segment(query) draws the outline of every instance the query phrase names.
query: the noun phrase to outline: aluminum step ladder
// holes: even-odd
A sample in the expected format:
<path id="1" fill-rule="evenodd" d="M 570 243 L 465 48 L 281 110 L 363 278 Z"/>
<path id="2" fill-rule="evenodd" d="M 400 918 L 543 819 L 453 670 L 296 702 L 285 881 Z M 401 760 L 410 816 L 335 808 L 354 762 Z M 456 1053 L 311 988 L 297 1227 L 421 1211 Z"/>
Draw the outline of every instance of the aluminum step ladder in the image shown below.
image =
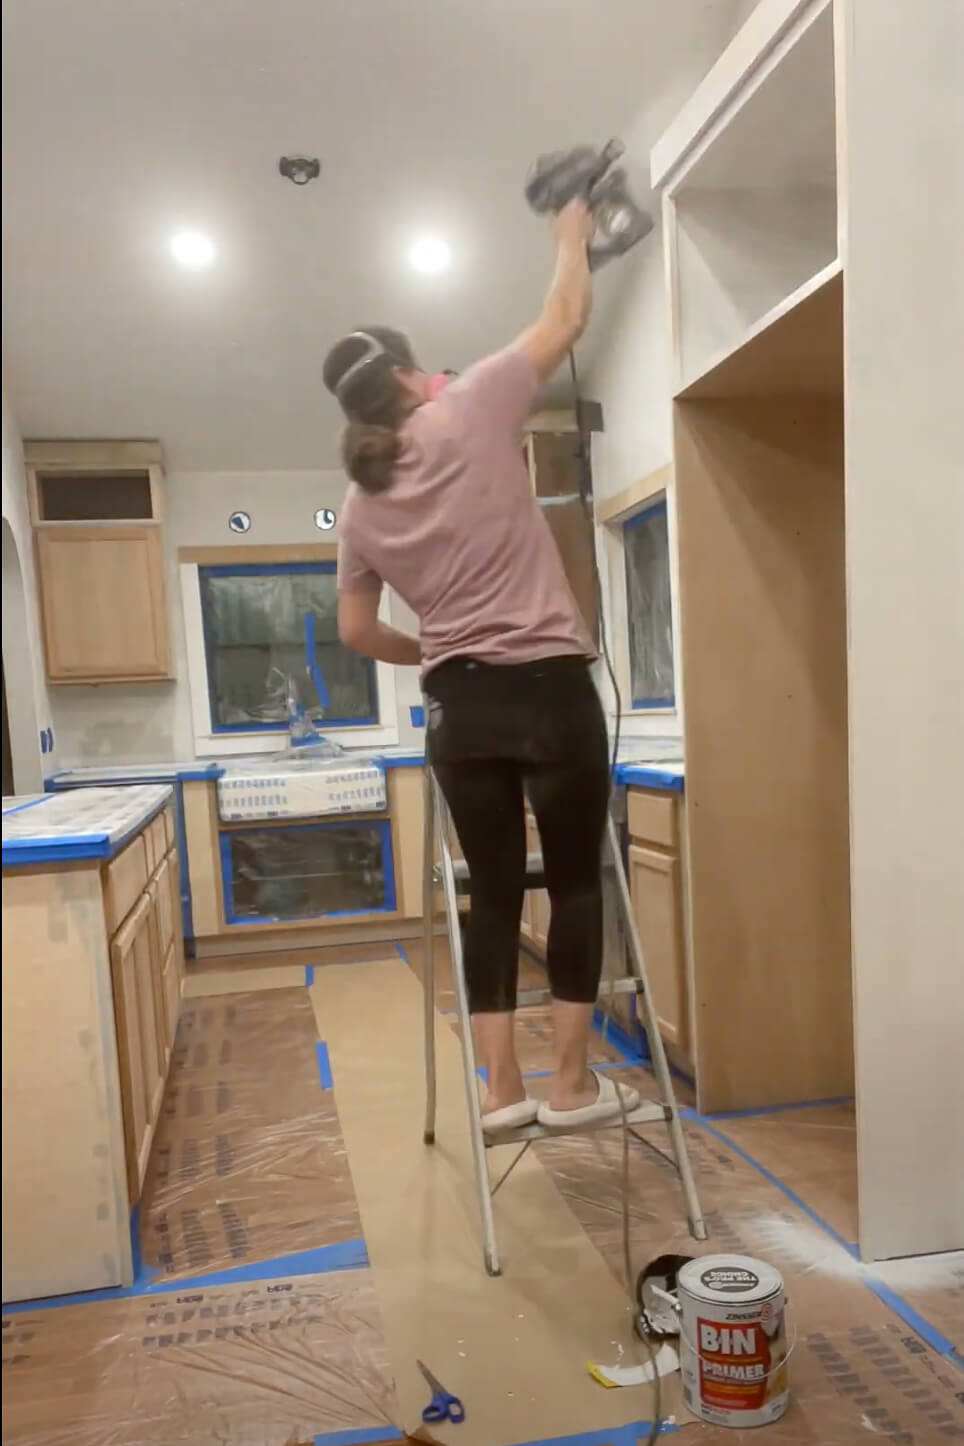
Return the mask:
<path id="1" fill-rule="evenodd" d="M 435 888 L 441 885 L 462 1047 L 464 1078 L 471 1135 L 474 1172 L 482 1228 L 484 1263 L 489 1276 L 501 1275 L 493 1208 L 493 1198 L 533 1141 L 606 1128 L 621 1128 L 622 1117 L 572 1131 L 545 1128 L 537 1123 L 487 1136 L 482 1128 L 478 1072 L 469 1015 L 458 904 L 459 896 L 471 895 L 467 864 L 453 859 L 449 845 L 451 823 L 448 808 L 430 766 L 426 763 L 424 770 L 423 914 L 424 926 L 423 984 L 426 1085 L 425 1143 L 434 1144 L 436 1125 L 436 1026 L 434 950 Z M 610 808 L 603 845 L 604 898 L 615 890 L 616 913 L 632 967 L 631 977 L 602 979 L 600 999 L 629 993 L 639 999 L 654 1072 L 661 1096 L 660 1100 L 644 1100 L 625 1116 L 626 1125 L 639 1140 L 638 1127 L 659 1124 L 667 1127 L 673 1160 L 679 1174 L 690 1234 L 699 1241 L 707 1238 L 669 1069 L 645 973 L 645 963 L 633 912 L 614 819 Z M 485 1150 L 515 1143 L 522 1149 L 495 1185 L 490 1181 Z M 545 887 L 540 854 L 527 855 L 526 890 Z M 549 1002 L 549 988 L 519 990 L 518 1007 Z M 439 861 L 434 861 L 437 838 Z"/>

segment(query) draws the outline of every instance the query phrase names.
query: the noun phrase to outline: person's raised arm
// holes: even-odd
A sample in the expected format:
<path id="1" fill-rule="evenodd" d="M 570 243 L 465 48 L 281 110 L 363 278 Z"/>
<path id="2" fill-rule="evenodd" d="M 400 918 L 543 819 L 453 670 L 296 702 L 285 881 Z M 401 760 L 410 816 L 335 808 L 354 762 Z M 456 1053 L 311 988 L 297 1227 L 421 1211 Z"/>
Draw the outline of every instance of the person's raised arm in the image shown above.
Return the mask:
<path id="1" fill-rule="evenodd" d="M 570 202 L 554 219 L 553 228 L 557 244 L 557 253 L 554 274 L 538 320 L 521 335 L 515 345 L 525 352 L 542 381 L 548 379 L 584 331 L 591 309 L 591 280 L 587 248 L 593 232 L 593 217 L 584 201 L 577 199 Z"/>

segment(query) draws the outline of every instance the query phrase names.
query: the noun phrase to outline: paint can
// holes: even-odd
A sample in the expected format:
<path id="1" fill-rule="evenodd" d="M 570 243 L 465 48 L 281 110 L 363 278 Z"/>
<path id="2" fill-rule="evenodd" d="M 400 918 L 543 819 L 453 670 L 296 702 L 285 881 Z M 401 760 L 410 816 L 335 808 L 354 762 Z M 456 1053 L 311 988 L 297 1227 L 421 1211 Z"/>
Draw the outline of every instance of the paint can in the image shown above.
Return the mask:
<path id="1" fill-rule="evenodd" d="M 772 1422 L 783 1416 L 789 1402 L 788 1361 L 791 1349 L 786 1340 L 784 1283 L 779 1271 L 764 1262 L 738 1255 L 715 1255 L 695 1259 L 680 1268 L 677 1289 L 680 1311 L 680 1353 L 684 1400 L 690 1411 L 704 1421 L 726 1427 L 754 1427 Z"/>

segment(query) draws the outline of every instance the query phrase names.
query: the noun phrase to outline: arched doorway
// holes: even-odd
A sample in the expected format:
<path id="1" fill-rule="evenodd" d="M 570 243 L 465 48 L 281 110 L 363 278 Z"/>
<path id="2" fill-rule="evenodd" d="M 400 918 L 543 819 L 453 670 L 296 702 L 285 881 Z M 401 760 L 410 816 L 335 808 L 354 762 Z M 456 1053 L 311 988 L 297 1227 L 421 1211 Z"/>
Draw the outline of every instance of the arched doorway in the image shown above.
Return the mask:
<path id="1" fill-rule="evenodd" d="M 43 788 L 43 774 L 34 688 L 33 662 L 30 653 L 23 577 L 16 540 L 8 520 L 2 520 L 2 626 L 4 793 L 8 792 L 8 781 L 16 793 L 40 792 Z"/>

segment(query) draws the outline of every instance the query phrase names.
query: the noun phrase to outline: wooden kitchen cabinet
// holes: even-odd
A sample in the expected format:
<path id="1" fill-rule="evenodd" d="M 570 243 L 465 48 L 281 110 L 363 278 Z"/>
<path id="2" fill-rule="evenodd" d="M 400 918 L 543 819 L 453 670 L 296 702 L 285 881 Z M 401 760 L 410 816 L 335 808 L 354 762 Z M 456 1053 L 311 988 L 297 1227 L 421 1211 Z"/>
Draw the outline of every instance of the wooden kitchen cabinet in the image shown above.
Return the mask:
<path id="1" fill-rule="evenodd" d="M 37 577 L 48 681 L 67 684 L 149 681 L 172 676 L 161 522 L 161 455 L 157 443 L 93 442 L 27 442 L 25 448 L 37 567 Z"/>
<path id="2" fill-rule="evenodd" d="M 634 916 L 642 947 L 653 1002 L 660 1032 L 664 1041 L 685 1049 L 688 1044 L 685 963 L 682 928 L 682 901 L 679 857 L 662 850 L 633 843 L 629 849 L 629 884 Z"/>
<path id="3" fill-rule="evenodd" d="M 35 528 L 38 581 L 48 677 L 51 682 L 80 683 L 161 679 L 171 676 L 161 534 L 156 526 L 68 525 Z"/>
<path id="4" fill-rule="evenodd" d="M 629 837 L 627 869 L 632 908 L 641 943 L 651 997 L 660 1033 L 672 1062 L 689 1073 L 692 1069 L 690 1026 L 690 986 L 684 924 L 684 887 L 681 798 L 672 792 L 630 787 L 627 791 L 627 826 Z"/>
<path id="5" fill-rule="evenodd" d="M 160 1113 L 181 998 L 183 967 L 177 858 L 168 787 L 145 785 L 133 787 L 85 788 L 28 799 L 28 808 L 5 811 L 3 849 L 3 1298 L 6 1303 L 132 1283 L 130 1211 L 139 1198 Z M 64 858 L 63 838 L 70 839 L 70 857 Z"/>
<path id="6" fill-rule="evenodd" d="M 156 961 L 152 935 L 151 901 L 148 894 L 143 894 L 126 922 L 116 935 L 110 947 L 116 1030 L 127 1156 L 128 1181 L 132 1200 L 138 1198 L 146 1171 L 153 1135 L 153 1128 L 163 1084 L 157 1028 L 153 978 Z"/>

